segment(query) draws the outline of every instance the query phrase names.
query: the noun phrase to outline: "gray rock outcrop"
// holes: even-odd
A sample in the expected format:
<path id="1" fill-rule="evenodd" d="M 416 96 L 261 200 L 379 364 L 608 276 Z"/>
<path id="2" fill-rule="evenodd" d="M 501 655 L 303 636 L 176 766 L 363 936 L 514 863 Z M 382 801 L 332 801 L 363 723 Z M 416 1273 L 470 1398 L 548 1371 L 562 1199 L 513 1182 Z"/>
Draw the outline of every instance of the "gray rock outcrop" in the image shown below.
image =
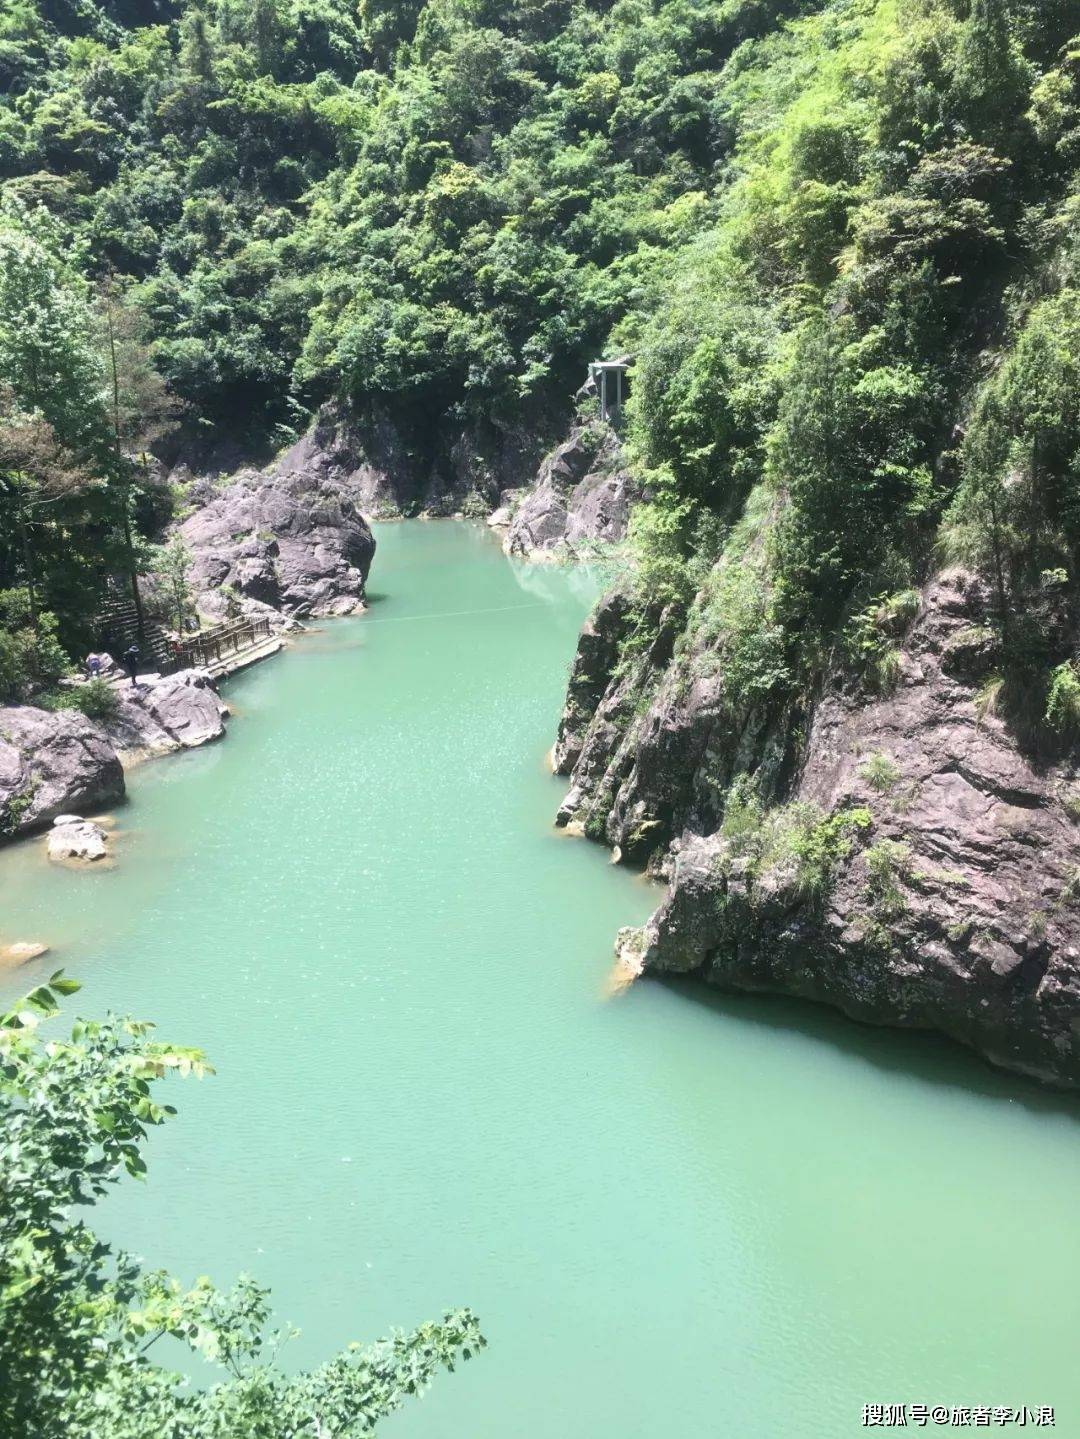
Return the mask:
<path id="1" fill-rule="evenodd" d="M 348 613 L 362 607 L 366 580 L 376 544 L 348 485 L 314 456 L 307 465 L 282 463 L 275 471 L 241 471 L 218 490 L 203 484 L 189 493 L 199 506 L 178 528 L 194 557 L 192 581 L 203 610 L 218 619 L 226 595 L 278 611 L 318 615 Z"/>
<path id="2" fill-rule="evenodd" d="M 9 839 L 44 828 L 61 817 L 76 824 L 84 813 L 104 809 L 125 797 L 124 767 L 143 759 L 209 743 L 223 736 L 228 710 L 207 673 L 189 670 L 143 680 L 135 687 L 126 683 L 116 686 L 117 710 L 107 719 L 91 720 L 74 710 L 45 711 L 28 705 L 0 709 L 0 839 Z"/>
<path id="3" fill-rule="evenodd" d="M 509 554 L 536 559 L 572 558 L 594 542 L 614 543 L 625 537 L 632 504 L 637 497 L 637 487 L 622 464 L 621 449 L 613 431 L 597 423 L 575 426 L 569 437 L 544 459 L 533 488 L 493 514 L 492 523 L 505 522 L 504 550 Z"/>
<path id="4" fill-rule="evenodd" d="M 123 684 L 117 687 L 118 707 L 116 714 L 100 724 L 109 741 L 128 765 L 138 759 L 196 747 L 218 740 L 224 735 L 228 709 L 220 697 L 209 674 L 201 670 L 182 670 L 169 675 L 140 681 L 138 686 Z"/>
<path id="5" fill-rule="evenodd" d="M 496 504 L 500 489 L 531 483 L 546 446 L 562 427 L 563 413 L 541 399 L 531 399 L 510 414 L 458 421 L 371 403 L 362 415 L 347 415 L 331 404 L 323 408 L 312 427 L 278 462 L 277 472 L 328 480 L 342 488 L 365 514 L 386 519 L 409 515 L 450 516 L 460 512 L 485 515 Z"/>
<path id="6" fill-rule="evenodd" d="M 732 715 L 721 701 L 721 678 L 708 653 L 688 648 L 672 660 L 670 642 L 615 670 L 626 623 L 626 600 L 610 595 L 583 633 L 555 753 L 556 767 L 572 779 L 559 821 L 575 825 L 669 880 L 667 896 L 643 930 L 622 933 L 618 948 L 624 964 L 648 972 L 690 974 L 731 990 L 771 992 L 825 1002 L 864 1022 L 938 1030 L 976 1049 L 994 1063 L 1057 1084 L 1080 1088 L 1080 753 L 1075 746 L 1035 757 L 979 698 L 979 681 L 986 673 L 987 596 L 975 577 L 952 570 L 923 588 L 918 614 L 902 638 L 895 689 L 877 697 L 836 680 L 803 716 Z M 724 823 L 734 783 L 748 775 L 771 800 L 757 824 Z M 789 739 L 799 722 L 810 728 L 795 764 Z"/>
<path id="7" fill-rule="evenodd" d="M 59 814 L 109 806 L 124 796 L 123 769 L 117 755 L 97 726 L 76 711 L 51 712 L 28 706 L 0 708 L 0 834 L 8 838 L 33 831 L 49 824 Z"/>

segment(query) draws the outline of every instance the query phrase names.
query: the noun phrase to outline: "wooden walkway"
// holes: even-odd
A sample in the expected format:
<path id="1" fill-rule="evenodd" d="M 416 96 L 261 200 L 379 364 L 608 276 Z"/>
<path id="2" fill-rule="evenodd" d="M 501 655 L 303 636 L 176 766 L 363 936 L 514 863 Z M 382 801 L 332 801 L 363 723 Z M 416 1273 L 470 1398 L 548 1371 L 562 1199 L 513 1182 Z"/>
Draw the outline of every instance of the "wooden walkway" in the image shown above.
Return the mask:
<path id="1" fill-rule="evenodd" d="M 213 674 L 225 674 L 244 666 L 231 663 L 251 651 L 261 650 L 270 642 L 276 640 L 267 619 L 245 619 L 227 621 L 210 627 L 173 644 L 170 657 L 174 668 L 206 668 Z"/>
<path id="2" fill-rule="evenodd" d="M 223 657 L 204 666 L 216 680 L 245 669 L 281 651 L 284 643 L 280 636 L 270 635 L 264 639 L 233 651 Z"/>
<path id="3" fill-rule="evenodd" d="M 150 647 L 150 653 L 141 655 L 140 663 L 147 667 L 140 672 L 143 679 L 191 668 L 207 670 L 215 680 L 227 677 L 279 652 L 284 643 L 281 637 L 273 632 L 267 619 L 244 619 L 221 623 L 200 631 L 180 641 L 169 642 L 163 654 L 158 647 Z M 117 679 L 115 683 L 122 684 L 127 680 Z"/>

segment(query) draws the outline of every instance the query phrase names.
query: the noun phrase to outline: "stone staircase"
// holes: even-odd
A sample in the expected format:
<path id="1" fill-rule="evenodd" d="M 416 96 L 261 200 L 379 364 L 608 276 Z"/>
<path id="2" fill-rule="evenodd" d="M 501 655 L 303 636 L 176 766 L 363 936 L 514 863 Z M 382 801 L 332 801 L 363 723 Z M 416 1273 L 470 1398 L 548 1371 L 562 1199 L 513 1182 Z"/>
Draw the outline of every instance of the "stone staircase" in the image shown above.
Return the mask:
<path id="1" fill-rule="evenodd" d="M 107 597 L 97 618 L 96 627 L 101 647 L 107 650 L 119 664 L 129 646 L 135 642 L 141 650 L 140 670 L 166 673 L 173 668 L 173 656 L 170 642 L 163 627 L 155 621 L 147 618 L 140 638 L 137 612 L 133 599 L 113 593 Z"/>

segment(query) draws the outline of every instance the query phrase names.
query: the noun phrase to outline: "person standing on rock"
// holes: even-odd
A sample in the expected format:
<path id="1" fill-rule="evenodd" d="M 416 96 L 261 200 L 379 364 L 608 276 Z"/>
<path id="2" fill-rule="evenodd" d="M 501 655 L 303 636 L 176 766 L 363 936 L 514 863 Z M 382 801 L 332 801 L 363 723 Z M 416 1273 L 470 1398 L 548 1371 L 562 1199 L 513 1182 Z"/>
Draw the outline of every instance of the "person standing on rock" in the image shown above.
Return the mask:
<path id="1" fill-rule="evenodd" d="M 98 679 L 101 674 L 102 663 L 100 655 L 93 652 L 88 655 L 85 663 L 88 679 L 93 680 Z"/>
<path id="2" fill-rule="evenodd" d="M 132 685 L 135 686 L 140 653 L 138 643 L 133 643 L 125 652 L 123 658 L 125 668 L 131 680 Z"/>

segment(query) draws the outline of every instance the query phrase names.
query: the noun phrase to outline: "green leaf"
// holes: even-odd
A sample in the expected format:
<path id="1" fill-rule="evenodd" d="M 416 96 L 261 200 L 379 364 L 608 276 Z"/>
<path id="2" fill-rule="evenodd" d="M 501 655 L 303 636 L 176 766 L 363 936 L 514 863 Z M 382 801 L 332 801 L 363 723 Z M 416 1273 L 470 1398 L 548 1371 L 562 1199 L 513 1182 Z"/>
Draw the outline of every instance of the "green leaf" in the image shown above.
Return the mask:
<path id="1" fill-rule="evenodd" d="M 69 977 L 65 977 L 63 970 L 59 970 L 48 981 L 48 986 L 57 994 L 64 996 L 69 996 L 79 991 L 82 987 L 81 982 Z"/>
<path id="2" fill-rule="evenodd" d="M 30 992 L 25 1001 L 33 1010 L 44 1016 L 50 1016 L 58 1012 L 59 1007 L 48 985 L 41 985 Z"/>

